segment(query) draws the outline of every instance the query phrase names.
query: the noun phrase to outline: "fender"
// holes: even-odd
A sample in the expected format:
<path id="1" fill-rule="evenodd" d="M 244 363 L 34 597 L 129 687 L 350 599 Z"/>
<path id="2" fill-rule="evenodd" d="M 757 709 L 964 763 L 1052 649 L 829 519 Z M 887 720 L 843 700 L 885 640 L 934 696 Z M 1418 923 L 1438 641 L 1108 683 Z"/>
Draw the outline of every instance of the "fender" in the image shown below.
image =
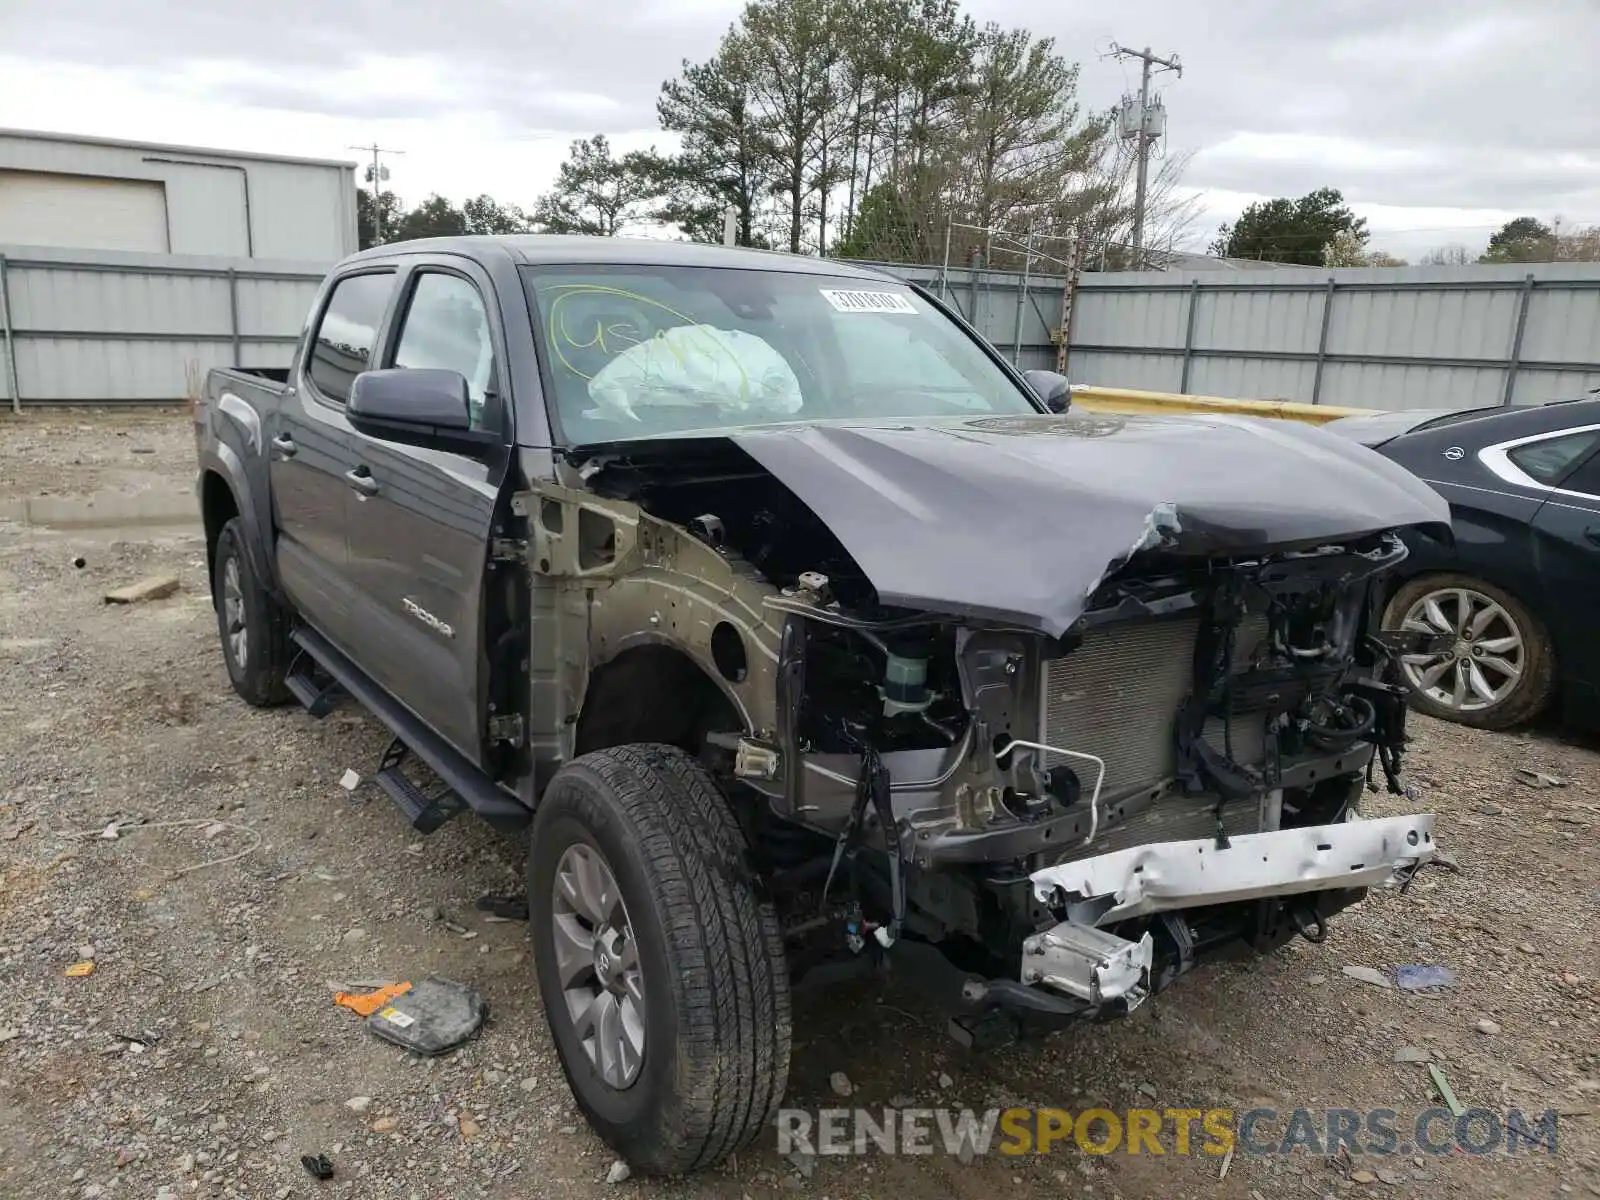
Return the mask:
<path id="1" fill-rule="evenodd" d="M 285 601 L 277 576 L 275 559 L 271 552 L 272 511 L 269 496 L 257 494 L 251 483 L 244 463 L 233 447 L 220 440 L 211 440 L 200 454 L 200 474 L 197 480 L 197 491 L 207 473 L 219 475 L 232 494 L 238 513 L 246 531 L 246 547 L 257 578 L 276 600 Z"/>

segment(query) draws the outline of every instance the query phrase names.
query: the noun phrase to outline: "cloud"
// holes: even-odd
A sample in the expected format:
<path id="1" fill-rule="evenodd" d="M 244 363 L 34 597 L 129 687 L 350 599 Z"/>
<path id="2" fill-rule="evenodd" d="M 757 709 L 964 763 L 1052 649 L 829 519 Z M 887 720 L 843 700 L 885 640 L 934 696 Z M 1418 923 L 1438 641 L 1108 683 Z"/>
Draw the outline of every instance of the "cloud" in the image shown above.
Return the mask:
<path id="1" fill-rule="evenodd" d="M 672 142 L 656 129 L 654 106 L 661 81 L 676 73 L 683 59 L 704 60 L 739 9 L 741 0 L 616 0 L 606 5 L 474 0 L 389 0 L 383 5 L 328 4 L 326 0 L 145 0 L 24 0 L 1 17 L 0 105 L 38 128 L 347 158 L 346 145 L 373 139 L 408 150 L 395 166 L 396 185 L 408 199 L 436 190 L 457 197 L 488 189 L 524 205 L 549 183 L 570 139 L 604 131 L 622 148 Z M 1136 6 L 1041 5 L 1035 0 L 967 0 L 974 18 L 1028 27 L 1084 66 L 1079 89 L 1085 108 L 1105 108 L 1138 85 L 1137 65 L 1101 57 L 1114 38 L 1182 56 L 1184 73 L 1157 76 L 1167 104 L 1170 149 L 1196 151 L 1184 182 L 1205 196 L 1199 238 L 1253 199 L 1334 186 L 1370 218 L 1379 245 L 1385 229 L 1468 228 L 1506 212 L 1600 224 L 1600 108 L 1586 102 L 1593 91 L 1594 0 L 1322 0 L 1314 5 L 1255 0 L 1206 5 L 1187 0 L 1148 0 Z"/>
<path id="2" fill-rule="evenodd" d="M 1569 219 L 1600 224 L 1600 111 L 1582 99 L 1594 92 L 1592 50 L 1596 13 L 1591 0 L 1325 0 L 1315 4 L 1288 4 L 1278 0 L 1236 0 L 1224 6 L 1152 0 L 1133 11 L 1061 5 L 1046 15 L 1026 0 L 978 0 L 985 15 L 1054 36 L 1064 53 L 1084 59 L 1084 99 L 1102 104 L 1138 87 L 1137 65 L 1098 58 L 1113 37 L 1182 56 L 1184 75 L 1160 74 L 1172 146 L 1198 150 L 1184 181 L 1207 194 L 1208 216 L 1225 220 L 1250 200 L 1334 185 L 1356 204 L 1409 227 L 1438 223 L 1424 212 L 1566 214 Z"/>

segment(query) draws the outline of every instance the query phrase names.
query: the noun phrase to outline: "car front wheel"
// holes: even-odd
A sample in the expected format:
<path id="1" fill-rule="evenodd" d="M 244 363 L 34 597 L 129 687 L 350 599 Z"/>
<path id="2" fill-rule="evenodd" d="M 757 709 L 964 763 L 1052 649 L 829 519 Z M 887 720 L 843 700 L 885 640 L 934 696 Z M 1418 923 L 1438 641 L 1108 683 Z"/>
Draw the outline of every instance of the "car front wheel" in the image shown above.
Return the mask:
<path id="1" fill-rule="evenodd" d="M 745 839 L 727 799 L 700 763 L 671 746 L 638 743 L 597 751 L 572 761 L 551 780 L 537 808 L 528 865 L 531 937 L 543 1006 L 565 1075 L 592 1128 L 639 1173 L 672 1176 L 714 1165 L 755 1138 L 774 1112 L 786 1086 L 791 1034 L 787 968 L 776 914 L 752 868 Z"/>
<path id="2" fill-rule="evenodd" d="M 1401 655 L 1401 672 L 1418 710 L 1433 716 L 1480 728 L 1501 730 L 1532 719 L 1547 707 L 1555 687 L 1555 658 L 1549 636 L 1542 623 L 1520 601 L 1495 585 L 1464 575 L 1440 575 L 1413 580 L 1398 590 L 1385 609 L 1384 628 L 1449 636 L 1449 647 Z"/>

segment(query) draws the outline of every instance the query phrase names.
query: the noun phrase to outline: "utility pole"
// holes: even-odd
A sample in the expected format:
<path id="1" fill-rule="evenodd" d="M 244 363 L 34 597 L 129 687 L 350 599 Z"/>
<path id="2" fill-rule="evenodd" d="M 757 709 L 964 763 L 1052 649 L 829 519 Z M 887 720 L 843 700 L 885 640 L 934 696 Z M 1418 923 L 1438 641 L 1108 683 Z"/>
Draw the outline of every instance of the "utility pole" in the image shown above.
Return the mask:
<path id="1" fill-rule="evenodd" d="M 1081 232 L 1074 226 L 1068 246 L 1066 280 L 1063 290 L 1055 371 L 1064 376 L 1068 374 L 1069 343 L 1073 308 L 1081 271 Z"/>
<path id="2" fill-rule="evenodd" d="M 1153 69 L 1170 70 L 1181 76 L 1182 66 L 1176 53 L 1166 57 L 1154 55 L 1148 46 L 1141 51 L 1133 50 L 1112 43 L 1111 55 L 1119 59 L 1136 58 L 1142 61 L 1141 84 L 1137 107 L 1136 122 L 1130 120 L 1132 104 L 1131 97 L 1124 97 L 1120 125 L 1121 136 L 1135 139 L 1136 163 L 1136 188 L 1132 246 L 1136 270 L 1144 269 L 1143 241 L 1147 188 L 1149 144 L 1165 133 L 1165 110 L 1158 97 L 1154 111 L 1151 106 L 1150 82 Z"/>
<path id="3" fill-rule="evenodd" d="M 382 244 L 382 185 L 389 177 L 389 170 L 380 164 L 380 154 L 404 155 L 404 151 L 381 147 L 374 142 L 371 146 L 349 146 L 348 149 L 370 152 L 372 156 L 372 162 L 365 172 L 366 179 L 373 186 L 373 201 L 374 245 Z"/>

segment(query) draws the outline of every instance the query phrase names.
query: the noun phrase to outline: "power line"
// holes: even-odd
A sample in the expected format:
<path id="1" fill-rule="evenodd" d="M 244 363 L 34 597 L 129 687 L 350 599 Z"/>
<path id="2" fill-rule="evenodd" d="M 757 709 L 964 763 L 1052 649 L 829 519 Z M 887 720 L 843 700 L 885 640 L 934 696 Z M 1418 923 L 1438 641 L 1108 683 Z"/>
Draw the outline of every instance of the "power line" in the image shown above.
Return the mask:
<path id="1" fill-rule="evenodd" d="M 389 177 L 388 169 L 381 165 L 380 154 L 404 155 L 405 151 L 381 147 L 375 142 L 369 146 L 364 145 L 350 146 L 346 148 L 371 153 L 372 162 L 366 173 L 367 178 L 373 188 L 373 199 L 374 245 L 382 245 L 382 185 Z"/>
<path id="2" fill-rule="evenodd" d="M 1165 133 L 1165 108 L 1158 96 L 1154 109 L 1150 99 L 1150 79 L 1154 70 L 1169 70 L 1181 76 L 1182 66 L 1176 53 L 1163 57 L 1155 55 L 1148 46 L 1141 51 L 1131 50 L 1113 42 L 1110 54 L 1117 59 L 1136 58 L 1142 62 L 1140 91 L 1137 103 L 1137 123 L 1130 122 L 1132 98 L 1125 96 L 1119 116 L 1122 136 L 1135 138 L 1137 163 L 1134 219 L 1132 237 L 1136 271 L 1144 266 L 1142 255 L 1146 203 L 1149 148 L 1151 143 Z"/>

